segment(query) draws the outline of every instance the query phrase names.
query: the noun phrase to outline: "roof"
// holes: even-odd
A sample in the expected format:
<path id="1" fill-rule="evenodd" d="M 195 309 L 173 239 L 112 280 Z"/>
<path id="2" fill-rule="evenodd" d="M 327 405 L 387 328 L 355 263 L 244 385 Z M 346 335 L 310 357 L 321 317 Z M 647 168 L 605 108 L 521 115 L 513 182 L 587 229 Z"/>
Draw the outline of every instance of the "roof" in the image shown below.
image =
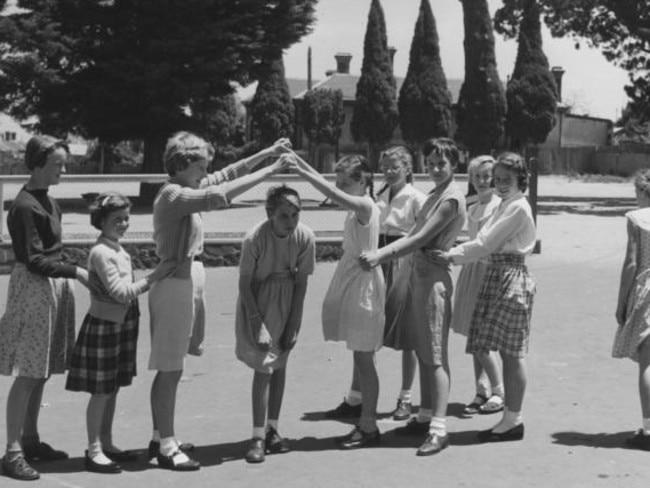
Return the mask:
<path id="1" fill-rule="evenodd" d="M 358 81 L 361 76 L 339 73 L 334 73 L 320 82 L 314 84 L 313 89 L 321 88 L 334 89 L 332 90 L 340 89 L 343 94 L 344 101 L 354 101 L 356 98 L 356 90 Z M 447 79 L 448 88 L 451 94 L 452 102 L 455 103 L 458 99 L 463 80 L 459 79 Z M 396 77 L 396 86 L 398 93 L 405 78 Z M 306 93 L 306 84 L 304 90 L 292 98 L 302 99 Z"/>
<path id="2" fill-rule="evenodd" d="M 242 102 L 243 103 L 251 102 L 257 89 L 258 83 L 257 81 L 243 87 L 237 84 L 234 85 L 237 94 Z M 286 80 L 291 98 L 295 98 L 298 95 L 307 91 L 307 79 L 287 78 Z M 317 80 L 312 83 L 317 84 Z"/>

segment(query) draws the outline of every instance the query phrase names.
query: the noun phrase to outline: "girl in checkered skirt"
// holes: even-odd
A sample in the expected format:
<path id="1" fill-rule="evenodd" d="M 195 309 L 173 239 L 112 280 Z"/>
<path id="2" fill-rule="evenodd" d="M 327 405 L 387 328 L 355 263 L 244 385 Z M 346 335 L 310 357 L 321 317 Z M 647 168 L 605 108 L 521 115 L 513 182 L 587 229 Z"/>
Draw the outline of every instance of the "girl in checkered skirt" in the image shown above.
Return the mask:
<path id="1" fill-rule="evenodd" d="M 116 473 L 122 471 L 117 462 L 136 460 L 136 453 L 119 450 L 112 442 L 112 424 L 115 411 L 117 393 L 120 387 L 130 385 L 136 373 L 136 356 L 139 316 L 137 296 L 147 291 L 152 283 L 168 275 L 176 265 L 172 262 L 162 265 L 142 279 L 134 282 L 130 256 L 119 243 L 129 226 L 130 200 L 118 193 L 110 192 L 98 195 L 90 210 L 91 224 L 102 232 L 90 252 L 88 260 L 89 286 L 91 293 L 90 307 L 81 327 L 71 358 L 71 364 L 65 388 L 72 391 L 84 391 L 91 394 L 87 410 L 88 448 L 85 458 L 86 470 L 103 473 Z"/>
<path id="2" fill-rule="evenodd" d="M 489 263 L 479 291 L 477 303 L 472 316 L 466 351 L 467 353 L 488 355 L 490 351 L 499 351 L 503 362 L 503 372 L 505 391 L 505 407 L 502 419 L 491 429 L 479 433 L 479 439 L 485 442 L 520 440 L 524 434 L 524 426 L 521 412 L 527 379 L 525 365 L 525 356 L 528 350 L 531 314 L 536 286 L 525 264 L 525 256 L 533 251 L 536 240 L 535 225 L 530 206 L 523 193 L 527 189 L 528 175 L 525 161 L 520 155 L 508 152 L 499 155 L 494 166 L 494 182 L 497 194 L 502 200 L 501 204 L 479 232 L 475 239 L 453 248 L 441 256 L 455 264 L 471 263 L 489 255 Z"/>

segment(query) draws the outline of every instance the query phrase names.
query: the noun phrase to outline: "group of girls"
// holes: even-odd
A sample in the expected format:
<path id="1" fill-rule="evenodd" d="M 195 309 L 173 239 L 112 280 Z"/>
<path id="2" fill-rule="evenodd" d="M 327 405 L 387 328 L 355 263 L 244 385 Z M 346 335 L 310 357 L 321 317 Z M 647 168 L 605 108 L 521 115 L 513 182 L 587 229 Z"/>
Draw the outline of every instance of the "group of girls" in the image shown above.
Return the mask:
<path id="1" fill-rule="evenodd" d="M 29 142 L 25 159 L 32 176 L 15 201 L 8 219 L 17 265 L 11 273 L 7 311 L 0 322 L 0 374 L 17 375 L 7 400 L 7 450 L 2 462 L 4 474 L 19 479 L 36 479 L 40 475 L 27 461 L 64 458 L 68 455 L 39 440 L 37 427 L 38 411 L 45 381 L 70 366 L 66 389 L 91 393 L 87 411 L 88 448 L 85 457 L 86 470 L 102 473 L 120 473 L 120 464 L 135 459 L 135 452 L 118 449 L 111 436 L 118 389 L 133 382 L 139 314 L 136 297 L 149 289 L 151 344 L 149 369 L 157 371 L 151 388 L 152 438 L 147 452 L 161 467 L 177 471 L 198 470 L 201 464 L 190 456 L 194 445 L 180 442 L 174 431 L 176 393 L 186 354 L 201 355 L 205 323 L 202 212 L 226 207 L 233 198 L 274 174 L 288 169 L 298 174 L 333 201 L 348 210 L 344 228 L 343 252 L 323 302 L 322 324 L 325 341 L 343 341 L 353 353 L 353 385 L 358 384 L 358 423 L 351 432 L 335 440 L 342 450 L 378 445 L 381 438 L 377 423 L 379 384 L 374 354 L 384 345 L 403 351 L 404 380 L 395 415 L 403 420 L 411 416 L 410 392 L 416 355 L 419 364 L 422 398 L 420 412 L 402 430 L 402 434 L 426 437 L 417 455 L 433 455 L 450 445 L 445 420 L 449 389 L 447 346 L 452 304 L 451 263 L 480 262 L 482 269 L 467 272 L 483 276 L 469 327 L 467 351 L 475 356 L 489 378 L 492 393 L 505 399 L 504 417 L 495 427 L 479 434 L 484 442 L 523 438 L 521 408 L 525 387 L 524 357 L 527 350 L 534 286 L 523 261 L 535 244 L 534 222 L 525 196 L 527 174 L 524 160 L 513 153 L 500 156 L 489 169 L 477 166 L 480 211 L 471 213 L 470 225 L 485 225 L 469 242 L 453 247 L 466 218 L 465 198 L 453 181 L 460 153 L 451 139 L 434 139 L 424 146 L 426 166 L 435 187 L 426 197 L 410 186 L 411 160 L 404 148 L 392 148 L 381 156 L 387 184 L 378 205 L 374 202 L 372 173 L 363 155 L 344 156 L 335 166 L 336 184 L 332 184 L 292 151 L 286 139 L 215 174 L 206 172 L 214 152 L 210 145 L 192 133 L 180 132 L 168 141 L 163 160 L 170 178 L 153 201 L 154 239 L 161 264 L 152 272 L 135 282 L 129 256 L 118 242 L 128 228 L 130 201 L 118 193 L 100 193 L 91 209 L 91 223 L 102 232 L 88 259 L 88 269 L 64 264 L 61 255 L 61 212 L 46 190 L 64 173 L 68 147 L 58 140 L 39 135 Z M 297 342 L 309 274 L 314 270 L 315 242 L 313 233 L 298 222 L 302 203 L 297 192 L 284 186 L 271 189 L 267 196 L 266 219 L 249 231 L 243 241 L 235 331 L 237 358 L 254 370 L 252 390 L 253 440 L 245 460 L 254 463 L 263 461 L 266 453 L 287 452 L 291 446 L 277 431 L 288 355 Z M 90 289 L 91 304 L 74 345 L 74 299 L 70 278 L 75 278 Z M 501 203 L 488 219 L 487 196 L 491 172 Z M 489 358 L 491 351 L 502 353 L 504 385 Z M 480 408 L 490 400 L 486 386 L 473 402 Z M 248 174 L 262 159 L 277 157 L 273 164 Z M 44 290 L 36 296 L 31 290 L 37 285 Z"/>

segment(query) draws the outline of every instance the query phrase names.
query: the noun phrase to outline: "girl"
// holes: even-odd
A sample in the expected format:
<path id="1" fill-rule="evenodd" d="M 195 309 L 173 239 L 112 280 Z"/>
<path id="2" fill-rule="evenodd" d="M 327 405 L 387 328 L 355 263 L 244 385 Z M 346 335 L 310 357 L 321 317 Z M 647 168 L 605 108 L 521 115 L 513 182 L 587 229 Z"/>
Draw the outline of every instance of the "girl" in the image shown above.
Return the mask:
<path id="1" fill-rule="evenodd" d="M 240 262 L 239 296 L 236 319 L 236 357 L 254 370 L 252 390 L 253 424 L 253 441 L 245 459 L 250 463 L 264 462 L 265 452 L 282 453 L 289 451 L 289 444 L 278 434 L 278 422 L 284 391 L 288 355 L 295 345 L 301 322 L 308 277 L 315 269 L 315 236 L 311 230 L 299 223 L 301 201 L 297 192 L 286 186 L 272 187 L 267 194 L 266 204 L 267 220 L 259 224 L 249 231 L 243 241 Z"/>
<path id="2" fill-rule="evenodd" d="M 402 267 L 389 292 L 386 311 L 388 333 L 384 343 L 398 350 L 415 350 L 419 361 L 422 402 L 418 417 L 413 419 L 404 427 L 396 429 L 397 435 L 425 435 L 426 439 L 417 452 L 418 456 L 433 455 L 449 446 L 449 438 L 446 428 L 446 414 L 449 391 L 449 369 L 447 353 L 448 333 L 453 288 L 449 266 L 442 265 L 431 256 L 435 250 L 448 250 L 454 243 L 465 222 L 466 215 L 464 195 L 454 183 L 454 171 L 459 161 L 459 152 L 453 140 L 443 138 L 428 140 L 423 149 L 429 174 L 436 186 L 427 198 L 413 228 L 406 236 L 379 250 L 361 255 L 360 261 L 366 270 L 399 257 L 409 255 L 409 262 Z"/>
<path id="3" fill-rule="evenodd" d="M 519 154 L 505 152 L 497 158 L 494 168 L 494 180 L 497 193 L 502 199 L 500 206 L 479 232 L 477 237 L 442 254 L 443 258 L 457 264 L 473 262 L 489 256 L 489 263 L 479 291 L 476 307 L 473 312 L 466 351 L 471 354 L 487 355 L 491 351 L 499 351 L 503 364 L 505 407 L 502 419 L 491 429 L 479 432 L 479 440 L 486 442 L 521 440 L 525 434 L 521 410 L 526 386 L 525 356 L 528 349 L 531 313 L 536 286 L 525 264 L 525 256 L 533 251 L 536 242 L 535 227 L 530 206 L 523 193 L 527 190 L 528 176 L 525 162 Z"/>
<path id="4" fill-rule="evenodd" d="M 88 440 L 88 449 L 85 456 L 85 469 L 100 473 L 118 473 L 122 470 L 116 461 L 131 461 L 137 458 L 136 453 L 118 450 L 112 442 L 112 426 L 119 387 L 130 385 L 136 373 L 136 356 L 139 315 L 137 296 L 148 290 L 151 284 L 173 270 L 174 262 L 166 263 L 144 278 L 134 283 L 130 256 L 119 243 L 129 226 L 131 202 L 119 193 L 107 192 L 99 195 L 91 206 L 90 213 L 91 224 L 102 232 L 89 254 L 88 266 L 91 295 L 90 308 L 82 324 L 71 358 L 71 366 L 65 388 L 72 391 L 85 391 L 91 394 L 86 413 Z"/>
<path id="5" fill-rule="evenodd" d="M 294 154 L 293 169 L 330 199 L 348 210 L 344 228 L 343 243 L 343 255 L 337 266 L 323 303 L 322 320 L 325 340 L 345 341 L 348 349 L 353 351 L 354 367 L 358 372 L 363 400 L 359 424 L 347 435 L 335 439 L 341 449 L 351 449 L 374 446 L 380 444 L 380 433 L 377 426 L 376 417 L 379 389 L 379 382 L 375 362 L 375 352 L 381 348 L 383 342 L 385 285 L 381 269 L 376 269 L 369 273 L 363 271 L 356 259 L 360 253 L 377 249 L 379 234 L 379 209 L 372 198 L 372 174 L 363 156 L 353 155 L 343 157 L 335 166 L 336 186 L 331 184 L 299 157 Z"/>
<path id="6" fill-rule="evenodd" d="M 493 191 L 493 168 L 495 160 L 492 156 L 478 156 L 470 161 L 468 168 L 468 174 L 470 182 L 476 193 L 476 202 L 468 205 L 468 232 L 470 240 L 475 239 L 479 230 L 497 208 L 501 200 Z M 473 355 L 476 390 L 474 399 L 465 406 L 464 412 L 470 415 L 478 413 L 488 414 L 503 410 L 503 386 L 500 376 L 499 366 L 493 353 L 484 355 Z M 451 323 L 451 329 L 467 338 L 473 311 L 475 307 L 479 289 L 487 266 L 487 260 L 480 260 L 464 265 L 457 279 Z"/>
<path id="7" fill-rule="evenodd" d="M 650 346 L 647 338 L 650 333 L 650 325 L 648 317 L 650 283 L 649 279 L 650 258 L 650 170 L 643 170 L 636 174 L 635 183 L 636 197 L 640 209 L 626 213 L 628 240 L 626 253 L 622 269 L 616 314 L 618 326 L 614 342 L 612 356 L 616 358 L 629 358 L 639 363 L 638 386 L 642 412 L 642 427 L 632 436 L 625 441 L 631 447 L 650 451 Z"/>
<path id="8" fill-rule="evenodd" d="M 153 204 L 154 237 L 156 252 L 162 261 L 176 261 L 177 267 L 172 275 L 154 284 L 148 297 L 151 320 L 151 354 L 148 368 L 157 371 L 151 390 L 151 402 L 153 425 L 153 437 L 149 445 L 149 458 L 156 457 L 160 467 L 178 471 L 199 470 L 200 464 L 186 455 L 193 445 L 180 443 L 174 435 L 174 418 L 177 387 L 182 375 L 185 353 L 200 355 L 205 321 L 204 281 L 205 275 L 200 257 L 203 251 L 203 232 L 200 212 L 224 208 L 234 198 L 282 169 L 283 158 L 249 175 L 243 176 L 262 160 L 288 151 L 289 140 L 279 140 L 274 145 L 248 158 L 233 164 L 222 170 L 210 174 L 206 171 L 215 151 L 212 146 L 196 135 L 180 131 L 169 139 L 163 157 L 164 163 L 170 179 L 158 192 Z"/>
<path id="9" fill-rule="evenodd" d="M 62 262 L 61 210 L 55 199 L 48 195 L 49 186 L 59 184 L 69 153 L 66 143 L 49 136 L 33 136 L 26 146 L 25 163 L 30 173 L 29 180 L 16 196 L 7 218 L 9 232 L 16 261 L 11 273 L 5 314 L 0 321 L 0 374 L 16 376 L 8 395 L 6 409 L 7 449 L 2 461 L 3 472 L 7 476 L 21 480 L 34 480 L 39 478 L 39 473 L 27 463 L 28 459 L 57 460 L 68 458 L 67 453 L 53 448 L 39 439 L 38 422 L 44 385 L 52 374 L 63 374 L 67 368 L 74 339 L 75 326 L 74 278 L 87 286 L 88 274 L 83 268 Z"/>
<path id="10" fill-rule="evenodd" d="M 380 210 L 380 235 L 379 246 L 383 247 L 403 236 L 412 228 L 426 198 L 424 194 L 411 184 L 413 176 L 412 156 L 409 150 L 403 146 L 395 146 L 383 152 L 380 158 L 380 167 L 385 177 L 385 184 L 377 194 L 377 204 Z M 402 353 L 402 388 L 399 395 L 396 408 L 392 413 L 393 419 L 398 421 L 409 419 L 412 410 L 411 391 L 416 365 L 415 352 L 405 349 Z M 360 415 L 362 400 L 358 376 L 353 373 L 352 385 L 346 398 L 338 407 L 325 413 L 325 418 L 344 418 Z M 393 277 L 396 273 L 402 260 L 395 260 L 382 265 L 387 290 L 390 289 Z"/>

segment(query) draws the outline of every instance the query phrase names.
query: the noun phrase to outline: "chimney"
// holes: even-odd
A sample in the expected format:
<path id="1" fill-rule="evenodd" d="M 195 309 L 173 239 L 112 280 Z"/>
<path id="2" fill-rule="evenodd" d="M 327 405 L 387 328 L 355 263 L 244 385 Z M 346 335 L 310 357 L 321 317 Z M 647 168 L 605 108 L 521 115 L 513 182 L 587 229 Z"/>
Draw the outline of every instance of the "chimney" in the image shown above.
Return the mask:
<path id="1" fill-rule="evenodd" d="M 562 78 L 565 72 L 563 68 L 559 66 L 555 66 L 551 68 L 551 73 L 553 74 L 555 82 L 557 88 L 558 102 L 561 103 L 562 101 Z"/>
<path id="2" fill-rule="evenodd" d="M 353 56 L 349 53 L 337 53 L 335 56 L 337 67 L 336 72 L 342 74 L 350 74 L 350 62 Z"/>
<path id="3" fill-rule="evenodd" d="M 394 57 L 397 49 L 394 47 L 393 46 L 389 46 L 388 48 L 391 65 L 392 68 L 394 65 Z"/>

